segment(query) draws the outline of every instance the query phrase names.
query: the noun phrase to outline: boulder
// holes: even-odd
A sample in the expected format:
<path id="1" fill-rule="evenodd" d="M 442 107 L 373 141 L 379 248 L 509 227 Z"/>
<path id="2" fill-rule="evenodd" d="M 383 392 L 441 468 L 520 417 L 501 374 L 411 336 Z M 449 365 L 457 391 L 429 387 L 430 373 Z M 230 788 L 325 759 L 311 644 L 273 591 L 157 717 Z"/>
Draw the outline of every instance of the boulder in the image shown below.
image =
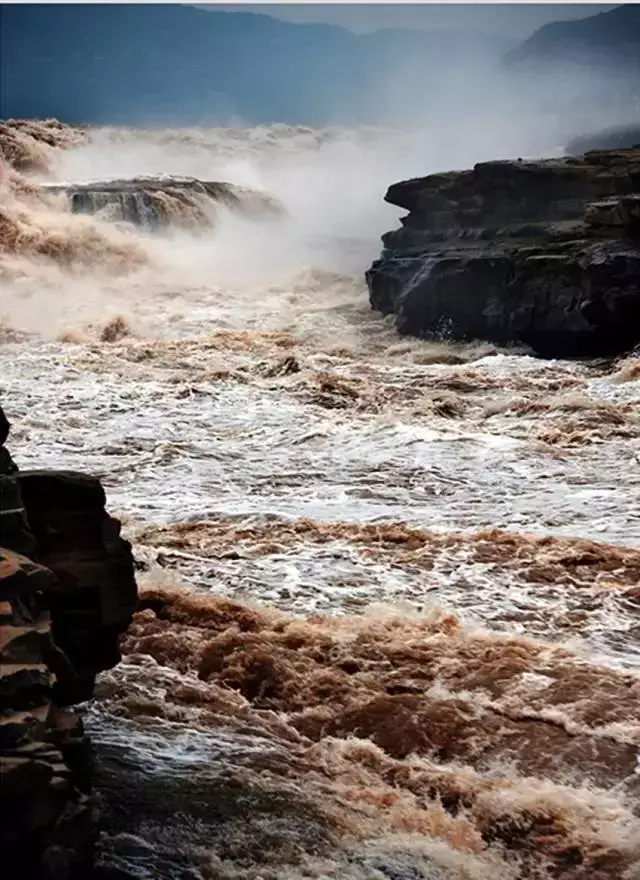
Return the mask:
<path id="1" fill-rule="evenodd" d="M 618 196 L 587 204 L 585 208 L 585 221 L 588 225 L 596 228 L 600 227 L 600 233 L 605 234 L 606 227 L 615 227 L 617 232 L 626 233 L 630 237 L 640 240 L 640 193 L 626 196 Z"/>
<path id="2" fill-rule="evenodd" d="M 97 673 L 117 665 L 120 659 L 119 637 L 127 628 L 137 603 L 137 591 L 130 543 L 120 538 L 120 522 L 106 514 L 104 489 L 96 478 L 73 472 L 24 471 L 17 476 L 28 521 L 36 541 L 36 558 L 56 575 L 56 584 L 48 592 L 54 640 L 69 660 L 76 673 L 72 680 L 58 681 L 57 705 L 69 705 L 91 698 Z"/>
<path id="3" fill-rule="evenodd" d="M 72 472 L 39 471 L 19 472 L 4 446 L 0 446 L 0 797 L 3 811 L 0 836 L 3 858 L 3 878 L 29 877 L 35 880 L 70 880 L 90 876 L 99 815 L 92 794 L 92 753 L 79 716 L 69 707 L 92 697 L 96 674 L 119 662 L 119 637 L 130 622 L 137 599 L 131 546 L 120 537 L 120 524 L 105 512 L 105 492 L 97 479 Z M 6 441 L 9 425 L 0 407 L 0 437 Z M 17 551 L 28 546 L 30 558 Z"/>
<path id="4" fill-rule="evenodd" d="M 384 251 L 366 274 L 372 308 L 395 316 L 399 332 L 427 338 L 484 339 L 499 344 L 525 344 L 544 357 L 610 356 L 626 353 L 640 342 L 640 150 L 594 151 L 581 157 L 531 161 L 502 161 L 477 164 L 472 170 L 437 174 L 392 185 L 385 200 L 409 211 L 400 228 L 383 236 Z"/>

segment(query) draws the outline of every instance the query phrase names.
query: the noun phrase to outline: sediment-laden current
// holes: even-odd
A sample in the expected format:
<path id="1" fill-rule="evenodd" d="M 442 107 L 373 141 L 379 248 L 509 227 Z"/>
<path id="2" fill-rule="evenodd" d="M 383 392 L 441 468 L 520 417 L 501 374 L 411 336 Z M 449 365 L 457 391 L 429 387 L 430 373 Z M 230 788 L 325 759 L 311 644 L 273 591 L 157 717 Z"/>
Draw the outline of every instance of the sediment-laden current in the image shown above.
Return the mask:
<path id="1" fill-rule="evenodd" d="M 3 201 L 0 211 L 0 395 L 12 423 L 12 451 L 18 465 L 81 469 L 103 479 L 112 513 L 122 517 L 139 564 L 142 606 L 124 640 L 124 662 L 103 676 L 86 722 L 96 747 L 106 823 L 99 856 L 101 877 L 394 880 L 640 878 L 640 374 L 637 360 L 579 363 L 537 360 L 524 351 L 403 339 L 368 304 L 363 276 L 395 211 L 381 201 L 388 182 L 443 167 L 443 156 L 422 137 L 391 132 L 274 128 L 146 132 L 103 130 L 80 132 L 33 124 L 1 132 Z M 72 213 L 63 196 L 39 189 L 37 184 L 101 180 L 171 174 L 248 187 L 280 201 L 286 215 L 262 223 L 198 201 L 211 223 L 154 234 L 126 223 Z M 445 165 L 491 158 L 481 154 L 450 156 Z"/>

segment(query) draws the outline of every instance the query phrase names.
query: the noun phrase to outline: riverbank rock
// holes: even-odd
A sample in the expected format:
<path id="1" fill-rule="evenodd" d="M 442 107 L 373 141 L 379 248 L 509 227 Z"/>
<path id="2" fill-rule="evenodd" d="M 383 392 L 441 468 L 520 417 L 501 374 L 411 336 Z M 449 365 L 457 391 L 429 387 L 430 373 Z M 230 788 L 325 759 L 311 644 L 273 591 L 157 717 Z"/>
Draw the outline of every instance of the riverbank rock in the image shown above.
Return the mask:
<path id="1" fill-rule="evenodd" d="M 443 173 L 391 185 L 384 200 L 407 210 L 400 229 L 383 235 L 384 251 L 366 274 L 371 306 L 384 314 L 394 314 L 399 332 L 426 338 L 483 339 L 499 344 L 525 344 L 544 357 L 614 356 L 630 351 L 640 340 L 640 149 L 589 152 L 583 156 L 535 161 L 499 161 L 477 164 L 472 170 Z"/>
<path id="2" fill-rule="evenodd" d="M 168 177 L 140 177 L 129 179 L 60 184 L 42 184 L 43 189 L 51 194 L 67 196 L 72 213 L 92 215 L 105 220 L 127 222 L 150 231 L 158 231 L 169 227 L 204 228 L 215 226 L 220 207 L 249 219 L 279 218 L 285 215 L 284 207 L 274 198 L 267 193 L 223 182 L 205 181 L 194 178 Z"/>
<path id="3" fill-rule="evenodd" d="M 35 880 L 69 880 L 89 876 L 97 830 L 98 810 L 91 792 L 92 754 L 79 715 L 70 707 L 91 698 L 97 673 L 119 662 L 119 637 L 130 622 L 137 600 L 131 546 L 120 538 L 120 524 L 106 513 L 104 492 L 97 479 L 74 473 L 47 471 L 19 472 L 4 445 L 10 426 L 0 407 L 0 799 L 3 817 L 0 827 L 0 843 L 3 859 L 3 878 L 29 877 Z"/>

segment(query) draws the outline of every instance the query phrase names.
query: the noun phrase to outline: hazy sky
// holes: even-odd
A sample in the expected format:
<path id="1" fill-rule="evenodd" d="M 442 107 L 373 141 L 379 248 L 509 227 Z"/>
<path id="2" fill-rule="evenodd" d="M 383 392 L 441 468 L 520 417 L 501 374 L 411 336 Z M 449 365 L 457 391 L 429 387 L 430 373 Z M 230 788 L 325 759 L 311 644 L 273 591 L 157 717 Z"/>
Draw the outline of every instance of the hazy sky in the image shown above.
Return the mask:
<path id="1" fill-rule="evenodd" d="M 446 3 L 434 4 L 376 4 L 372 3 L 354 4 L 312 4 L 297 3 L 276 5 L 260 4 L 225 5 L 215 4 L 216 8 L 226 11 L 246 11 L 263 12 L 286 21 L 312 23 L 320 22 L 335 24 L 360 32 L 392 27 L 401 28 L 446 28 L 488 31 L 519 39 L 525 38 L 538 28 L 551 21 L 585 18 L 621 4 L 559 4 L 547 3 L 467 4 Z"/>

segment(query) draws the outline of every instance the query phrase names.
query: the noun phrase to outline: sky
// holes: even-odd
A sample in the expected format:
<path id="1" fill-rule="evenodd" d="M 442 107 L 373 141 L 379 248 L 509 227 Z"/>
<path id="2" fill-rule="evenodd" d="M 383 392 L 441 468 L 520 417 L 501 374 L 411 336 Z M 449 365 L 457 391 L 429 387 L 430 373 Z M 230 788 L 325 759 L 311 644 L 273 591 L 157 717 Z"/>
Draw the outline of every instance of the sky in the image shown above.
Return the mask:
<path id="1" fill-rule="evenodd" d="M 287 21 L 303 23 L 328 23 L 342 26 L 361 33 L 383 28 L 456 29 L 484 31 L 524 40 L 544 24 L 553 21 L 585 18 L 613 8 L 618 4 L 556 4 L 552 3 L 466 4 L 449 3 L 431 4 L 379 4 L 375 3 L 347 4 L 338 3 L 326 4 L 297 3 L 273 5 L 259 4 L 227 5 L 215 4 L 215 8 L 225 11 L 247 11 L 262 12 Z"/>

